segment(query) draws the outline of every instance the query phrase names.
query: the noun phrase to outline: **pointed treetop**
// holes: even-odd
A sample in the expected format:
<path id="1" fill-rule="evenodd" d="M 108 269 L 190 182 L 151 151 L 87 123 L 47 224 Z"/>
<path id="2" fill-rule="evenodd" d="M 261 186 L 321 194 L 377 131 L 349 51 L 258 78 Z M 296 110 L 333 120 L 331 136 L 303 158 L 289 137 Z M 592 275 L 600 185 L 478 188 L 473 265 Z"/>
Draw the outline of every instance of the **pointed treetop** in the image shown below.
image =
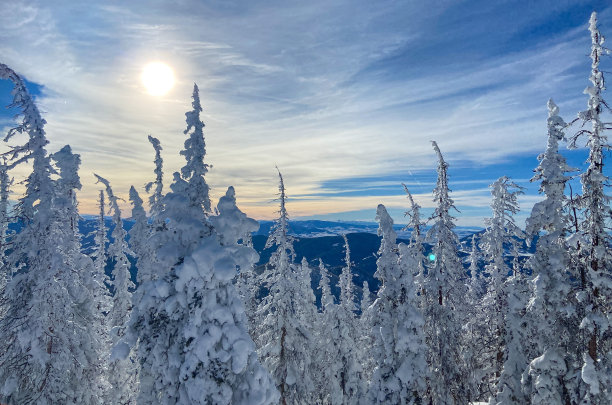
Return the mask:
<path id="1" fill-rule="evenodd" d="M 206 154 L 206 146 L 203 132 L 204 124 L 200 118 L 201 108 L 197 85 L 194 84 L 193 101 L 193 110 L 185 113 L 187 126 L 184 133 L 189 135 L 184 144 L 184 149 L 179 153 L 185 157 L 186 163 L 181 169 L 181 177 L 190 184 L 187 192 L 191 206 L 201 208 L 204 214 L 211 211 L 211 204 L 209 194 L 209 187 L 205 180 L 205 175 L 208 171 L 209 165 L 203 162 Z"/>
<path id="2" fill-rule="evenodd" d="M 271 233 L 266 243 L 266 248 L 276 245 L 285 247 L 290 249 L 288 245 L 293 241 L 288 234 L 288 214 L 286 208 L 286 195 L 283 177 L 278 167 L 276 167 L 279 177 L 279 196 L 278 200 L 280 204 L 279 215 L 278 219 L 276 220 Z"/>
<path id="3" fill-rule="evenodd" d="M 420 221 L 420 210 L 421 206 L 415 202 L 412 195 L 406 185 L 402 183 L 403 186 L 411 205 L 410 209 L 404 213 L 406 217 L 407 215 L 410 219 L 409 223 L 405 226 L 404 230 L 412 228 L 411 239 L 412 243 L 420 244 L 422 239 L 421 234 L 421 228 L 424 224 Z"/>
<path id="4" fill-rule="evenodd" d="M 64 187 L 71 189 L 76 189 L 80 190 L 82 186 L 78 174 L 78 170 L 81 163 L 80 155 L 72 153 L 70 145 L 65 145 L 61 150 L 51 155 L 52 159 L 56 162 L 56 166 L 59 168 L 60 174 L 59 183 Z"/>
<path id="5" fill-rule="evenodd" d="M 155 167 L 154 172 L 156 176 L 155 181 L 147 183 L 145 187 L 146 192 L 150 192 L 151 188 L 155 185 L 153 193 L 149 198 L 149 206 L 151 211 L 151 215 L 154 221 L 160 221 L 159 217 L 163 209 L 162 193 L 163 189 L 163 160 L 161 156 L 162 147 L 159 139 L 148 135 L 148 139 L 155 151 L 155 157 L 154 161 Z"/>

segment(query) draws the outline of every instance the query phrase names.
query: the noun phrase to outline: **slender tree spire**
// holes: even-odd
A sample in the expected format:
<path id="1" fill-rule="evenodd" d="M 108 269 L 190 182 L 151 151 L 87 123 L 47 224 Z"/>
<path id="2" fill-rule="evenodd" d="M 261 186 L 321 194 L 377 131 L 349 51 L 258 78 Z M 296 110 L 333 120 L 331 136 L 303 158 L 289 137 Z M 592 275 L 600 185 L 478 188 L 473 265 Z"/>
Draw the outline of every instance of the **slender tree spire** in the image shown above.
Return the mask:
<path id="1" fill-rule="evenodd" d="M 585 352 L 584 365 L 582 371 L 583 379 L 590 387 L 585 401 L 602 402 L 607 396 L 606 368 L 610 367 L 610 348 L 611 344 L 610 323 L 601 321 L 610 316 L 612 309 L 612 254 L 610 249 L 611 239 L 606 223 L 610 221 L 611 214 L 610 203 L 611 198 L 604 193 L 611 180 L 603 173 L 604 159 L 604 150 L 611 149 L 604 131 L 609 129 L 601 119 L 604 107 L 609 108 L 602 94 L 605 87 L 604 76 L 599 66 L 603 55 L 610 52 L 603 46 L 604 38 L 597 27 L 597 14 L 593 11 L 589 23 L 589 29 L 591 36 L 591 74 L 589 79 L 592 85 L 587 87 L 584 92 L 589 96 L 587 110 L 580 112 L 577 120 L 582 121 L 583 127 L 571 139 L 571 146 L 575 147 L 577 140 L 584 135 L 589 149 L 588 168 L 581 176 L 582 192 L 580 202 L 584 217 L 581 230 L 586 241 L 581 243 L 583 260 L 585 267 L 586 316 L 581 325 L 590 335 Z M 585 124 L 590 124 L 590 128 L 584 128 Z"/>
<path id="2" fill-rule="evenodd" d="M 182 167 L 181 172 L 182 178 L 189 183 L 188 193 L 191 206 L 201 208 L 205 214 L 211 211 L 211 204 L 209 194 L 209 187 L 205 180 L 205 175 L 208 171 L 209 165 L 204 162 L 206 151 L 203 129 L 205 125 L 200 118 L 200 114 L 202 110 L 200 102 L 198 85 L 194 83 L 193 94 L 192 110 L 185 113 L 187 126 L 183 134 L 188 134 L 189 136 L 184 145 L 185 149 L 180 152 L 186 159 L 186 164 Z"/>
<path id="3" fill-rule="evenodd" d="M 432 260 L 427 270 L 427 275 L 424 281 L 425 302 L 424 307 L 426 341 L 429 349 L 428 362 L 431 377 L 428 381 L 428 398 L 434 405 L 451 403 L 458 404 L 468 403 L 469 387 L 466 380 L 467 374 L 464 370 L 463 360 L 457 344 L 460 340 L 458 319 L 461 319 L 456 300 L 464 294 L 464 285 L 460 280 L 465 272 L 457 254 L 458 239 L 453 230 L 455 218 L 451 216 L 450 210 L 455 208 L 454 203 L 449 194 L 448 173 L 448 164 L 444 159 L 436 141 L 431 141 L 438 158 L 437 181 L 433 194 L 436 207 L 429 220 L 433 223 L 427 234 L 427 239 L 432 240 Z"/>
<path id="4" fill-rule="evenodd" d="M 163 160 L 161 156 L 161 151 L 162 149 L 160 141 L 156 138 L 149 135 L 148 139 L 155 151 L 155 157 L 154 161 L 155 167 L 154 172 L 156 176 L 155 181 L 147 183 L 144 187 L 148 193 L 154 187 L 153 192 L 149 198 L 149 205 L 154 228 L 158 228 L 164 225 L 164 221 L 161 215 L 163 211 L 163 164 Z"/>
<path id="5" fill-rule="evenodd" d="M 132 308 L 132 292 L 135 286 L 131 280 L 130 265 L 127 254 L 131 252 L 127 244 L 126 238 L 127 234 L 123 227 L 123 222 L 121 218 L 121 213 L 118 203 L 119 199 L 114 193 L 108 180 L 95 174 L 96 179 L 105 186 L 110 206 L 110 210 L 113 214 L 113 221 L 114 227 L 111 235 L 113 239 L 108 248 L 108 256 L 113 264 L 112 277 L 113 295 L 109 318 L 110 336 L 112 345 L 118 344 L 125 335 Z M 113 403 L 127 403 L 134 400 L 137 392 L 137 371 L 130 360 L 116 359 L 111 362 L 109 372 L 109 381 L 112 386 L 109 399 Z"/>

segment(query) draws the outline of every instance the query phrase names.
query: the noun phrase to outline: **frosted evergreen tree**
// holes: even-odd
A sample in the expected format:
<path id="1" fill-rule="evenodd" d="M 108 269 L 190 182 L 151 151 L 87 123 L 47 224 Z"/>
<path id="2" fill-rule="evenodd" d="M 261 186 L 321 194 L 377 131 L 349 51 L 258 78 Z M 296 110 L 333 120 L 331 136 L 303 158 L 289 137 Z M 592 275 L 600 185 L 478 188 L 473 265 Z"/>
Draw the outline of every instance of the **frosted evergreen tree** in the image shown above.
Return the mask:
<path id="1" fill-rule="evenodd" d="M 482 297 L 484 293 L 483 284 L 479 270 L 480 254 L 476 238 L 476 234 L 472 235 L 470 254 L 468 258 L 469 262 L 470 282 L 468 289 L 470 304 L 475 307 Z"/>
<path id="2" fill-rule="evenodd" d="M 192 104 L 193 110 L 186 113 L 186 119 L 187 127 L 184 133 L 189 135 L 184 145 L 185 149 L 180 152 L 185 158 L 187 163 L 181 170 L 181 175 L 188 183 L 188 188 L 187 193 L 189 198 L 190 206 L 202 209 L 197 211 L 210 212 L 211 208 L 211 204 L 209 196 L 209 188 L 204 177 L 208 170 L 209 165 L 204 162 L 206 152 L 203 132 L 204 124 L 200 118 L 200 113 L 202 109 L 200 102 L 198 85 L 194 84 L 193 92 L 192 96 L 193 100 Z M 156 164 L 159 168 L 158 161 L 156 156 Z M 159 184 L 160 180 L 155 183 Z"/>
<path id="3" fill-rule="evenodd" d="M 8 171 L 8 166 L 5 158 L 3 162 L 0 166 L 0 256 L 2 261 L 0 263 L 0 318 L 2 315 L 2 299 L 4 288 L 9 279 L 12 275 L 5 259 L 9 241 L 9 224 L 10 220 L 8 206 L 9 208 L 9 199 L 10 187 L 12 184 L 12 180 L 9 176 Z"/>
<path id="4" fill-rule="evenodd" d="M 187 113 L 188 130 L 194 127 L 182 153 L 187 161 L 180 174 L 175 172 L 170 192 L 163 198 L 166 226 L 151 237 L 157 277 L 140 285 L 130 323 L 130 332 L 122 343 L 116 346 L 113 355 L 118 358 L 127 357 L 131 345 L 137 348 L 139 361 L 141 366 L 139 404 L 209 404 L 260 405 L 277 403 L 278 394 L 267 372 L 258 362 L 253 342 L 247 332 L 247 324 L 244 308 L 232 283 L 237 269 L 252 266 L 258 256 L 252 248 L 239 243 L 239 238 L 256 229 L 256 222 L 249 218 L 236 207 L 234 188 L 230 187 L 217 206 L 218 216 L 210 218 L 203 209 L 210 209 L 208 189 L 204 180 L 205 166 L 202 160 L 204 156 L 203 124 L 199 119 L 199 97 L 196 86 L 194 90 L 194 111 Z"/>
<path id="5" fill-rule="evenodd" d="M 407 246 L 402 243 L 400 259 L 396 242 L 396 234 L 393 228 L 393 221 L 382 204 L 377 207 L 378 234 L 383 238 L 378 252 L 377 269 L 375 275 L 381 282 L 377 299 L 373 304 L 374 334 L 375 338 L 374 349 L 374 357 L 376 364 L 368 391 L 368 403 L 385 404 L 421 404 L 425 396 L 427 371 L 426 350 L 423 333 L 424 321 L 416 303 L 416 295 L 412 272 L 417 265 Z"/>
<path id="6" fill-rule="evenodd" d="M 165 225 L 164 220 L 161 215 L 163 211 L 163 160 L 161 156 L 161 151 L 162 149 L 160 141 L 156 138 L 149 135 L 148 139 L 155 151 L 155 160 L 154 158 L 155 167 L 154 172 L 156 176 L 155 181 L 147 183 L 145 186 L 146 191 L 150 192 L 153 188 L 153 192 L 149 198 L 149 206 L 154 229 L 160 229 Z"/>
<path id="7" fill-rule="evenodd" d="M 45 123 L 20 77 L 6 65 L 0 64 L 0 77 L 13 81 L 13 105 L 21 110 L 23 119 L 16 127 L 10 130 L 5 140 L 11 140 L 19 132 L 28 136 L 24 144 L 11 147 L 9 169 L 29 161 L 32 165 L 32 171 L 25 181 L 25 192 L 15 208 L 16 219 L 24 226 L 12 239 L 15 247 L 6 258 L 6 264 L 12 276 L 4 290 L 5 312 L 0 321 L 0 399 L 4 403 L 35 404 L 77 403 L 84 404 L 98 404 L 102 395 L 100 348 L 95 331 L 90 324 L 93 320 L 90 292 L 83 280 L 92 273 L 92 261 L 80 253 L 75 190 L 81 188 L 77 173 L 80 160 L 67 147 L 53 156 L 58 170 L 54 169 L 45 148 L 48 143 L 44 128 Z M 51 179 L 52 172 L 60 176 L 57 181 Z"/>
<path id="8" fill-rule="evenodd" d="M 329 326 L 337 329 L 339 349 L 336 353 L 336 358 L 330 358 L 330 362 L 338 364 L 338 380 L 342 395 L 341 405 L 355 404 L 364 396 L 366 389 L 362 379 L 363 371 L 359 361 L 358 344 L 358 320 L 355 313 L 356 309 L 354 293 L 354 289 L 350 251 L 347 236 L 343 234 L 345 250 L 345 264 L 339 277 L 340 297 L 336 315 L 337 322 Z"/>
<path id="9" fill-rule="evenodd" d="M 108 320 L 107 315 L 110 311 L 111 305 L 111 299 L 107 285 L 110 285 L 110 280 L 104 271 L 107 263 L 106 246 L 108 241 L 105 220 L 105 202 L 104 191 L 100 189 L 99 202 L 99 212 L 96 223 L 96 228 L 93 232 L 94 242 L 94 250 L 91 256 L 93 259 L 93 271 L 91 279 L 92 303 L 95 309 L 95 314 L 96 320 L 92 323 L 92 327 L 98 330 L 98 335 L 102 336 L 101 341 L 103 342 L 105 355 L 103 357 L 104 367 L 108 370 L 108 358 L 107 354 L 110 348 Z"/>
<path id="10" fill-rule="evenodd" d="M 316 328 L 318 345 L 319 348 L 314 351 L 316 369 L 314 374 L 317 394 L 319 403 L 324 404 L 338 405 L 343 403 L 343 393 L 340 380 L 340 373 L 341 363 L 337 360 L 341 351 L 341 338 L 339 331 L 338 325 L 340 321 L 338 309 L 338 305 L 334 303 L 334 296 L 331 294 L 329 272 L 320 258 L 319 260 L 319 271 L 321 276 L 318 287 L 321 291 L 321 312 L 319 315 L 318 327 Z"/>
<path id="11" fill-rule="evenodd" d="M 360 304 L 361 313 L 359 319 L 359 327 L 358 340 L 359 354 L 363 380 L 367 383 L 370 379 L 375 366 L 372 350 L 374 343 L 374 337 L 372 331 L 373 326 L 372 311 L 372 301 L 370 289 L 367 281 L 364 281 L 362 288 L 362 296 Z"/>
<path id="12" fill-rule="evenodd" d="M 516 237 L 522 236 L 522 232 L 515 222 L 514 217 L 519 211 L 518 196 L 523 193 L 523 188 L 512 182 L 507 176 L 502 176 L 490 185 L 492 197 L 492 217 L 485 219 L 486 229 L 481 239 L 481 248 L 488 262 L 484 270 L 490 275 L 487 292 L 483 299 L 483 306 L 487 314 L 487 330 L 490 353 L 487 354 L 491 368 L 489 378 L 493 392 L 497 392 L 496 386 L 508 354 L 505 347 L 506 339 L 507 292 L 504 284 L 511 270 L 506 261 L 506 249 L 510 249 L 518 243 Z M 520 373 L 517 377 L 520 382 Z"/>
<path id="13" fill-rule="evenodd" d="M 99 206 L 99 212 L 96 223 L 96 229 L 94 233 L 94 251 L 92 255 L 94 259 L 94 265 L 95 273 L 94 277 L 97 285 L 96 290 L 99 294 L 98 299 L 100 301 L 98 307 L 101 312 L 108 312 L 109 308 L 109 303 L 107 299 L 106 306 L 102 304 L 103 298 L 106 294 L 107 289 L 105 284 L 110 284 L 110 280 L 108 280 L 105 272 L 106 262 L 106 246 L 108 241 L 107 234 L 107 230 L 105 222 L 105 202 L 104 191 L 100 190 L 98 206 Z"/>
<path id="14" fill-rule="evenodd" d="M 603 45 L 604 39 L 597 26 L 597 14 L 593 11 L 589 23 L 589 29 L 591 36 L 591 74 L 589 80 L 593 83 L 584 90 L 589 97 L 587 110 L 578 113 L 578 120 L 582 122 L 582 128 L 572 138 L 571 146 L 575 147 L 578 139 L 585 135 L 589 152 L 587 170 L 581 174 L 582 194 L 579 201 L 583 211 L 584 219 L 581 225 L 583 241 L 580 254 L 583 264 L 584 294 L 580 295 L 587 314 L 581 322 L 581 327 L 589 336 L 583 355 L 582 379 L 589 385 L 589 389 L 582 401 L 594 403 L 603 403 L 612 396 L 609 387 L 612 387 L 612 330 L 609 320 L 612 309 L 612 254 L 610 248 L 611 240 L 606 223 L 610 218 L 610 197 L 604 193 L 611 180 L 603 173 L 604 159 L 604 151 L 610 148 L 605 131 L 610 128 L 600 119 L 604 108 L 608 106 L 602 95 L 605 88 L 603 73 L 600 69 L 601 56 L 610 52 Z M 590 128 L 583 127 L 590 123 Z"/>
<path id="15" fill-rule="evenodd" d="M 528 385 L 522 389 L 529 394 L 531 403 L 537 404 L 560 403 L 580 403 L 580 369 L 575 367 L 582 361 L 574 355 L 580 350 L 576 340 L 579 321 L 574 289 L 570 281 L 570 277 L 580 275 L 570 273 L 571 263 L 568 246 L 565 242 L 572 221 L 565 211 L 566 199 L 564 192 L 566 183 L 570 178 L 566 173 L 575 170 L 568 166 L 565 159 L 559 152 L 558 142 L 565 139 L 563 131 L 567 125 L 559 115 L 559 109 L 552 100 L 548 100 L 548 138 L 546 151 L 539 156 L 540 165 L 536 168 L 532 181 L 540 181 L 540 191 L 546 198 L 534 205 L 530 216 L 526 222 L 526 233 L 530 236 L 540 235 L 536 247 L 536 253 L 530 259 L 528 264 L 534 275 L 530 300 L 527 309 L 527 316 L 530 321 L 531 343 L 535 348 L 538 357 L 531 361 L 523 383 Z"/>
<path id="16" fill-rule="evenodd" d="M 280 405 L 307 404 L 313 403 L 315 394 L 312 373 L 311 355 L 314 341 L 310 325 L 302 318 L 303 312 L 296 304 L 306 301 L 303 297 L 304 292 L 298 280 L 298 267 L 293 262 L 294 256 L 293 239 L 288 233 L 288 214 L 286 208 L 286 199 L 285 188 L 282 176 L 279 171 L 279 199 L 280 205 L 279 216 L 275 223 L 266 243 L 266 248 L 276 246 L 262 275 L 262 280 L 269 292 L 257 310 L 255 334 L 260 358 L 272 376 L 280 393 Z"/>
<path id="17" fill-rule="evenodd" d="M 465 294 L 464 285 L 461 281 L 464 271 L 457 252 L 458 239 L 454 231 L 454 219 L 450 213 L 451 209 L 455 209 L 453 200 L 449 197 L 448 176 L 448 165 L 444 160 L 436 142 L 431 142 L 439 160 L 437 183 L 433 193 L 436 207 L 430 219 L 432 225 L 427 234 L 427 239 L 433 241 L 432 254 L 434 259 L 428 267 L 424 283 L 424 309 L 426 341 L 428 348 L 428 364 L 431 377 L 428 381 L 427 400 L 433 404 L 463 404 L 468 402 L 469 388 L 463 359 L 458 349 L 461 328 L 459 322 L 461 318 L 457 299 Z"/>
<path id="18" fill-rule="evenodd" d="M 403 184 L 404 189 L 410 202 L 410 206 L 409 210 L 405 212 L 405 216 L 409 218 L 409 222 L 404 228 L 404 230 L 412 229 L 409 247 L 411 254 L 417 265 L 414 270 L 415 278 L 419 291 L 423 288 L 425 273 L 425 261 L 423 245 L 423 228 L 425 224 L 421 221 L 420 212 L 421 207 L 414 199 L 407 186 Z M 423 297 L 422 294 L 420 299 Z"/>
<path id="19" fill-rule="evenodd" d="M 149 238 L 151 234 L 151 229 L 143 205 L 143 201 L 136 189 L 132 186 L 129 191 L 129 198 L 132 205 L 131 219 L 135 222 L 129 232 L 129 243 L 131 251 L 137 260 L 137 280 L 140 285 L 144 281 L 152 278 L 151 270 L 152 266 L 150 261 L 152 254 L 152 250 L 149 243 Z"/>
<path id="20" fill-rule="evenodd" d="M 468 258 L 470 276 L 466 304 L 469 309 L 465 311 L 464 324 L 465 333 L 461 342 L 467 369 L 470 374 L 470 384 L 471 396 L 473 400 L 480 400 L 487 399 L 491 395 L 488 377 L 491 373 L 490 356 L 485 356 L 490 350 L 490 343 L 488 333 L 488 319 L 489 311 L 484 307 L 483 300 L 485 292 L 484 278 L 480 273 L 480 254 L 475 233 L 471 241 L 471 248 Z"/>
<path id="21" fill-rule="evenodd" d="M 108 247 L 108 257 L 113 266 L 111 283 L 113 291 L 112 302 L 108 318 L 111 345 L 117 344 L 125 335 L 128 321 L 131 313 L 132 303 L 132 292 L 136 285 L 131 281 L 130 264 L 127 255 L 131 253 L 126 240 L 127 233 L 123 227 L 123 222 L 121 218 L 121 213 L 118 203 L 119 198 L 115 195 L 108 180 L 95 174 L 98 181 L 104 185 L 109 202 L 110 210 L 113 215 L 113 223 L 114 227 L 111 235 L 112 240 Z M 137 370 L 131 357 L 127 359 L 115 359 L 110 362 L 108 378 L 112 388 L 109 394 L 109 402 L 119 404 L 127 404 L 132 402 L 135 398 L 137 390 Z"/>

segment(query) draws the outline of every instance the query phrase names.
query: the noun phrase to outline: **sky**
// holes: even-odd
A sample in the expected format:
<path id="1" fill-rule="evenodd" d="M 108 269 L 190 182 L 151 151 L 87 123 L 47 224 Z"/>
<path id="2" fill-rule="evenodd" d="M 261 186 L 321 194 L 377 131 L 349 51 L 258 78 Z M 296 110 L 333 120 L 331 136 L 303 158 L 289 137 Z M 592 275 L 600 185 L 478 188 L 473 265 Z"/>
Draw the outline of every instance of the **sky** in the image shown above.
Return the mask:
<path id="1" fill-rule="evenodd" d="M 546 145 L 547 99 L 554 98 L 567 122 L 586 108 L 590 43 L 587 25 L 591 11 L 598 10 L 601 32 L 612 37 L 612 11 L 607 1 L 398 1 L 380 0 L 246 1 L 210 0 L 145 1 L 93 0 L 88 2 L 15 0 L 0 2 L 0 60 L 24 77 L 45 118 L 50 153 L 69 143 L 82 160 L 79 200 L 81 214 L 96 213 L 98 189 L 93 172 L 105 177 L 125 200 L 132 184 L 145 196 L 144 184 L 152 180 L 154 152 L 146 137 L 150 134 L 161 140 L 167 191 L 172 173 L 181 168 L 185 123 L 194 81 L 200 88 L 207 149 L 206 162 L 213 165 L 207 177 L 215 201 L 231 185 L 235 186 L 239 207 L 256 219 L 272 219 L 277 213 L 278 167 L 283 175 L 289 198 L 287 206 L 292 218 L 373 221 L 377 204 L 385 204 L 397 223 L 407 222 L 403 214 L 409 206 L 401 183 L 406 184 L 427 215 L 432 210 L 437 160 L 430 141 L 436 140 L 449 165 L 451 195 L 458 209 L 458 226 L 481 226 L 490 213 L 490 184 L 505 174 L 527 189 L 521 199 L 520 224 L 538 199 L 538 185 L 528 182 Z M 173 68 L 177 83 L 164 96 L 150 96 L 139 79 L 145 65 L 158 60 Z M 585 149 L 564 152 L 573 166 L 583 168 L 587 153 Z M 0 128 L 9 128 L 15 110 L 0 112 Z M 0 83 L 0 103 L 10 103 L 10 84 Z M 13 171 L 17 181 L 27 174 L 27 166 Z M 612 71 L 612 58 L 602 61 L 602 70 Z M 125 216 L 129 216 L 129 204 L 123 204 Z"/>

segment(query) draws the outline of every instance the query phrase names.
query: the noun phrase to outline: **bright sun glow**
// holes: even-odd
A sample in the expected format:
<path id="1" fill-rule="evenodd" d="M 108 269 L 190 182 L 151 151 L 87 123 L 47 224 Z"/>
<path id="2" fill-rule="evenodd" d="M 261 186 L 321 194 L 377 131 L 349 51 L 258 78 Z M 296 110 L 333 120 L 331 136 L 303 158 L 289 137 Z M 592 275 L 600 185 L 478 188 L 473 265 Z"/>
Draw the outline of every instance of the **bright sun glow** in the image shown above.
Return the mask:
<path id="1" fill-rule="evenodd" d="M 175 81 L 173 70 L 166 64 L 159 62 L 154 62 L 145 66 L 142 73 L 141 78 L 143 84 L 149 93 L 154 96 L 160 96 L 166 94 L 173 86 Z"/>

